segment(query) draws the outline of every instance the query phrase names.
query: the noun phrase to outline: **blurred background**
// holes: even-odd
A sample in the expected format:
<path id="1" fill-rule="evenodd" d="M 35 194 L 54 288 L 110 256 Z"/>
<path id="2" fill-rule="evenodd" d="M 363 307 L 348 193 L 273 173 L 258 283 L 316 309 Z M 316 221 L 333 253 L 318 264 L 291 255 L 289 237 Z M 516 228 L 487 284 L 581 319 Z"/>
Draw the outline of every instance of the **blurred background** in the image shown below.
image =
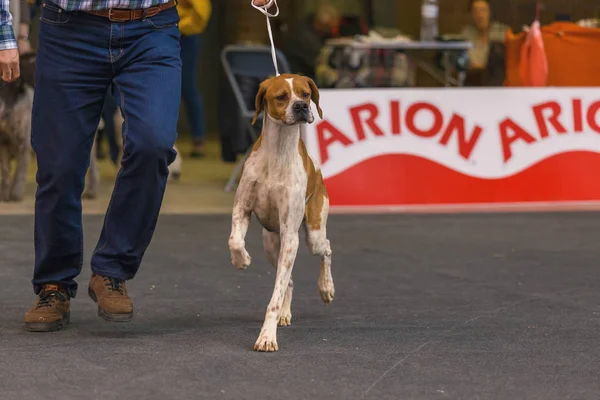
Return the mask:
<path id="1" fill-rule="evenodd" d="M 595 0 L 345 0 L 279 0 L 280 15 L 272 20 L 275 44 L 291 72 L 311 76 L 322 90 L 357 90 L 377 88 L 460 90 L 455 86 L 477 87 L 528 86 L 520 81 L 521 49 L 525 40 L 524 26 L 529 26 L 539 17 L 544 35 L 549 74 L 544 80 L 545 86 L 594 87 L 600 85 L 600 24 L 600 3 Z M 206 204 L 206 209 L 229 208 L 236 167 L 261 128 L 250 128 L 239 104 L 244 101 L 251 112 L 259 82 L 273 71 L 264 71 L 258 74 L 226 73 L 222 56 L 227 46 L 269 46 L 264 16 L 251 7 L 248 0 L 196 1 L 205 5 L 206 24 L 194 30 L 193 36 L 181 40 L 187 68 L 184 91 L 179 126 L 179 151 L 183 158 L 183 168 L 177 189 L 172 188 L 166 202 L 167 209 L 189 211 Z M 110 161 L 110 132 L 103 132 L 98 139 L 98 155 L 101 160 L 103 179 L 106 185 L 111 185 L 116 171 Z M 39 2 L 31 5 L 31 47 L 36 48 Z M 110 191 L 107 187 L 105 196 L 88 207 L 103 211 Z M 34 186 L 32 180 L 30 194 L 24 207 L 32 207 Z M 223 189 L 230 179 L 229 192 Z"/>
<path id="2" fill-rule="evenodd" d="M 331 30 L 340 35 L 345 34 L 349 36 L 372 29 L 383 32 L 390 36 L 395 33 L 409 35 L 415 39 L 419 39 L 421 24 L 421 13 L 422 3 L 418 0 L 333 0 L 326 2 L 319 0 L 279 0 L 280 14 L 273 22 L 275 43 L 278 48 L 285 50 L 285 43 L 292 40 L 298 26 L 304 27 L 305 23 L 304 19 L 317 11 L 317 4 L 329 3 L 338 10 L 346 29 Z M 221 0 L 212 2 L 214 11 L 204 35 L 205 39 L 202 51 L 202 59 L 199 71 L 201 89 L 206 98 L 214 99 L 228 90 L 228 84 L 225 78 L 220 60 L 220 52 L 227 44 L 253 42 L 268 45 L 268 38 L 264 16 L 249 6 L 249 0 Z M 576 22 L 585 19 L 600 18 L 600 3 L 593 0 L 545 0 L 541 18 L 542 24 L 549 24 L 558 19 Z M 497 0 L 490 3 L 492 20 L 506 25 L 517 32 L 521 31 L 523 25 L 531 25 L 536 15 L 536 0 Z M 473 23 L 468 0 L 440 0 L 439 5 L 439 34 L 456 35 Z M 219 102 L 207 102 L 207 130 L 215 135 L 219 130 L 218 110 Z M 415 86 L 443 86 L 424 73 L 419 73 Z"/>

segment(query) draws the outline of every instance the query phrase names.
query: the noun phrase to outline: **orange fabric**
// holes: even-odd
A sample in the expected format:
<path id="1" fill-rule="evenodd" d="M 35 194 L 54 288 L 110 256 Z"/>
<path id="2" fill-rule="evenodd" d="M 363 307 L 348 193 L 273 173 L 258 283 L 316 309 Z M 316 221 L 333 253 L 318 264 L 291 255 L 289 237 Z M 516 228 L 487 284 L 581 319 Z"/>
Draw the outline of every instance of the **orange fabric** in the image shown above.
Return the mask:
<path id="1" fill-rule="evenodd" d="M 547 86 L 600 86 L 600 36 L 600 29 L 581 27 L 573 23 L 565 22 L 556 22 L 541 28 L 542 39 L 548 66 L 548 73 Z M 522 86 L 520 75 L 521 50 L 526 39 L 527 33 L 523 32 L 515 34 L 509 29 L 505 37 L 506 49 L 506 73 L 505 86 Z"/>
<path id="2" fill-rule="evenodd" d="M 524 42 L 521 47 L 520 62 L 520 82 L 522 86 L 528 86 L 539 87 L 546 86 L 548 75 L 548 65 L 543 42 L 539 21 L 534 21 L 526 35 Z"/>

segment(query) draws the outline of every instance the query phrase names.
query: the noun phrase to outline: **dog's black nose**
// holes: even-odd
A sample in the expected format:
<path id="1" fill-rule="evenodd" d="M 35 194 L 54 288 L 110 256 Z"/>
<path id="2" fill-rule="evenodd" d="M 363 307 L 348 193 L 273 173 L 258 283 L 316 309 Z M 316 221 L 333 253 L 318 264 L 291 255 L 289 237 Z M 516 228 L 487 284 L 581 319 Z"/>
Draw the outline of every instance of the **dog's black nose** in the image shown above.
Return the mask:
<path id="1" fill-rule="evenodd" d="M 297 101 L 299 102 L 294 103 L 293 107 L 294 111 L 304 111 L 309 109 L 307 108 L 309 108 L 307 103 L 302 101 Z"/>

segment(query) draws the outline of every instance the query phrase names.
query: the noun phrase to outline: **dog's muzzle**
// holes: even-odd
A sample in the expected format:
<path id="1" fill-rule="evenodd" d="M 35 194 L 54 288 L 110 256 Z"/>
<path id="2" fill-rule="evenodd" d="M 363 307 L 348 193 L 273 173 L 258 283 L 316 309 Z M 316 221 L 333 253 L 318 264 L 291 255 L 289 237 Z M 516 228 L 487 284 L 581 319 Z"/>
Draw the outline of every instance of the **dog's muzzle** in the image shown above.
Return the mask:
<path id="1" fill-rule="evenodd" d="M 312 116 L 309 105 L 308 103 L 301 101 L 299 101 L 293 104 L 293 113 L 296 121 L 299 121 L 312 122 Z"/>

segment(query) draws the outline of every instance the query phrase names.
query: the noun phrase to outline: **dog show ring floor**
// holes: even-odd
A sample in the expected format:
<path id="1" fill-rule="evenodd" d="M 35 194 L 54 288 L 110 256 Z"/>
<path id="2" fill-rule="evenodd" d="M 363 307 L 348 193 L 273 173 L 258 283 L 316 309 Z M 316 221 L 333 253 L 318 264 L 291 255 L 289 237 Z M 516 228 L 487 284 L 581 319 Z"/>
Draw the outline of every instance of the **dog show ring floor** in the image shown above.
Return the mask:
<path id="1" fill-rule="evenodd" d="M 23 315 L 35 300 L 30 284 L 33 261 L 33 218 L 30 210 L 33 182 L 26 202 L 0 215 L 0 386 L 0 400 L 57 399 L 63 400 L 172 399 L 416 399 L 557 399 L 597 399 L 600 388 L 600 329 L 599 214 L 593 212 L 406 215 L 330 215 L 328 230 L 333 252 L 333 275 L 337 296 L 328 307 L 321 302 L 317 288 L 319 259 L 309 255 L 303 241 L 295 264 L 292 326 L 278 329 L 278 353 L 258 353 L 253 350 L 274 285 L 274 270 L 264 257 L 260 226 L 253 220 L 246 240 L 253 264 L 245 271 L 237 271 L 230 263 L 228 244 L 232 195 L 221 190 L 231 169 L 200 172 L 209 176 L 198 190 L 190 172 L 192 162 L 184 164 L 183 181 L 169 186 L 165 207 L 137 278 L 127 283 L 136 313 L 131 323 L 109 324 L 97 317 L 95 304 L 87 296 L 89 260 L 102 226 L 104 197 L 85 206 L 85 266 L 79 279 L 79 294 L 71 303 L 71 325 L 55 333 L 28 333 L 23 330 Z"/>

